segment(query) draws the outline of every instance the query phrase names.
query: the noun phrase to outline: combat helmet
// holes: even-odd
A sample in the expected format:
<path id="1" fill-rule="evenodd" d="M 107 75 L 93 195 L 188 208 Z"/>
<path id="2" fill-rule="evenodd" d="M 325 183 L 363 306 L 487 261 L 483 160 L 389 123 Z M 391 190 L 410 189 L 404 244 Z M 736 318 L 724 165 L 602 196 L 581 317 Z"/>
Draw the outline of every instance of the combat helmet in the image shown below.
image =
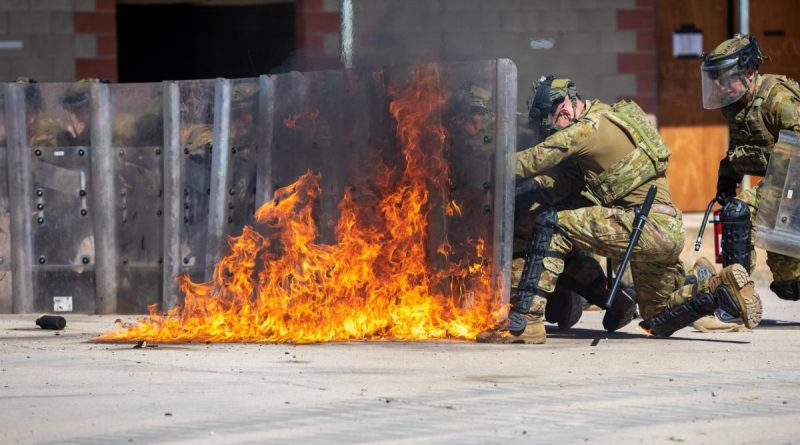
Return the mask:
<path id="1" fill-rule="evenodd" d="M 555 126 L 555 122 L 551 117 L 560 103 L 566 98 L 570 99 L 574 114 L 577 118 L 577 103 L 578 97 L 576 85 L 571 79 L 565 78 L 557 78 L 551 74 L 547 76 L 543 76 L 537 81 L 533 83 L 532 90 L 532 96 L 528 98 L 529 120 L 532 128 L 538 130 L 542 139 L 553 132 L 559 130 Z"/>
<path id="2" fill-rule="evenodd" d="M 62 100 L 63 107 L 68 110 L 76 110 L 87 106 L 90 99 L 90 88 L 92 83 L 108 83 L 106 79 L 86 78 L 74 82 L 67 90 Z"/>
<path id="3" fill-rule="evenodd" d="M 750 85 L 747 76 L 748 70 L 756 71 L 765 58 L 755 37 L 737 34 L 732 38 L 724 41 L 709 53 L 704 55 L 701 70 L 703 98 L 703 106 L 707 109 L 715 109 L 724 107 L 739 100 L 746 93 Z M 736 87 L 736 83 L 741 83 L 741 87 Z"/>

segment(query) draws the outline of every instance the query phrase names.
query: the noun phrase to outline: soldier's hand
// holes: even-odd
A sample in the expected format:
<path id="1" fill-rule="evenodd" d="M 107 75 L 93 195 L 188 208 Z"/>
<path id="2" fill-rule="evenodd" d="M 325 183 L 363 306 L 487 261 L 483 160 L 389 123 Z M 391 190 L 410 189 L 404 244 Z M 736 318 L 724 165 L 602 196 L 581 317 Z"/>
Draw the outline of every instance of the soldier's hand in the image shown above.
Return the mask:
<path id="1" fill-rule="evenodd" d="M 533 177 L 528 177 L 530 178 L 517 179 L 515 187 L 515 195 L 519 195 L 536 192 L 541 188 L 541 184 Z"/>
<path id="2" fill-rule="evenodd" d="M 719 204 L 723 205 L 730 199 L 736 196 L 738 181 L 734 178 L 726 176 L 719 176 L 717 183 L 717 189 L 716 200 Z"/>

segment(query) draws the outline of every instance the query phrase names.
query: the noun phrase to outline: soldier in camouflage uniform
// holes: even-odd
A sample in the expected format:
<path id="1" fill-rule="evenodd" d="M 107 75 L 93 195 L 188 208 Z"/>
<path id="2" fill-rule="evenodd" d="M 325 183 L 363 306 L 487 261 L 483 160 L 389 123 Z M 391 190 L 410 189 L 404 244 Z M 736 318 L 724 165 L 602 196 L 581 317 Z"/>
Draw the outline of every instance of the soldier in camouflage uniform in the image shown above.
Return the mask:
<path id="1" fill-rule="evenodd" d="M 519 287 L 512 297 L 507 321 L 497 328 L 478 334 L 478 341 L 496 343 L 543 343 L 546 336 L 540 313 L 530 312 L 538 297 L 546 299 L 555 289 L 558 278 L 564 271 L 564 258 L 576 249 L 612 258 L 622 258 L 632 232 L 636 208 L 642 204 L 649 188 L 656 185 L 658 191 L 651 212 L 631 261 L 631 269 L 639 300 L 639 309 L 644 320 L 639 326 L 653 334 L 667 336 L 720 308 L 740 316 L 749 327 L 757 325 L 761 312 L 760 301 L 746 271 L 739 264 L 729 267 L 707 281 L 707 285 L 694 296 L 690 286 L 684 286 L 685 272 L 679 257 L 684 241 L 684 231 L 680 213 L 672 203 L 665 175 L 670 151 L 644 112 L 633 102 L 623 101 L 610 106 L 597 101 L 584 101 L 577 94 L 573 82 L 549 77 L 544 77 L 534 100 L 534 106 L 549 110 L 548 115 L 557 131 L 530 149 L 516 153 L 515 174 L 520 179 L 538 175 L 569 159 L 575 161 L 582 171 L 585 183 L 602 204 L 570 210 L 545 209 L 536 219 L 532 240 L 527 249 L 525 265 Z M 553 87 L 564 90 L 563 100 L 551 101 L 550 91 Z"/>
<path id="2" fill-rule="evenodd" d="M 721 217 L 723 225 L 722 248 L 724 265 L 740 263 L 750 270 L 755 266 L 756 259 L 753 245 L 755 230 L 753 223 L 758 209 L 760 184 L 737 194 L 737 187 L 745 174 L 765 176 L 771 152 L 777 140 L 779 130 L 800 131 L 800 88 L 795 81 L 784 76 L 758 73 L 758 69 L 764 55 L 754 37 L 737 35 L 722 43 L 704 57 L 701 69 L 703 84 L 703 104 L 706 109 L 720 109 L 730 128 L 729 147 L 726 155 L 720 162 L 717 186 L 717 200 L 723 207 Z M 770 289 L 782 299 L 797 301 L 800 297 L 800 260 L 768 251 L 767 263 L 774 277 Z"/>
<path id="3" fill-rule="evenodd" d="M 591 206 L 599 202 L 586 187 L 580 167 L 573 160 L 565 161 L 535 177 L 537 191 L 525 192 L 526 184 L 521 184 L 517 189 L 515 207 L 514 242 L 512 268 L 512 286 L 516 286 L 521 277 L 524 261 L 524 255 L 533 233 L 535 219 L 545 208 L 554 207 L 559 211 Z M 560 329 L 567 329 L 577 323 L 582 313 L 584 299 L 591 304 L 602 307 L 608 295 L 607 279 L 602 267 L 591 253 L 576 250 L 565 257 L 565 272 L 560 275 L 554 291 L 547 301 L 537 300 L 533 306 L 541 309 L 546 321 L 558 324 Z M 533 82 L 533 95 L 528 100 L 529 113 L 518 117 L 518 151 L 534 146 L 552 132 L 552 125 L 548 123 L 547 113 L 534 107 L 533 98 L 536 94 L 540 82 Z M 603 326 L 611 333 L 632 321 L 636 313 L 636 293 L 627 277 L 621 294 L 615 301 L 613 307 L 604 315 Z M 566 91 L 558 87 L 550 89 L 550 101 L 558 101 Z"/>

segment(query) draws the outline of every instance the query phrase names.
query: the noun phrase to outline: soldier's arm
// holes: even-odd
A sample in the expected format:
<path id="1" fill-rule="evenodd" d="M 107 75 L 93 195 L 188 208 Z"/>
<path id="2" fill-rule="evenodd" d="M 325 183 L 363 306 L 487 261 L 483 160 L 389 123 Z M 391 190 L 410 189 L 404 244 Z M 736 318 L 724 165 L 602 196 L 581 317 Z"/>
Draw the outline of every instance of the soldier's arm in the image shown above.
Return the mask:
<path id="1" fill-rule="evenodd" d="M 585 148 L 587 142 L 594 132 L 594 128 L 590 122 L 584 121 L 579 121 L 553 134 L 539 144 L 516 154 L 515 169 L 515 177 L 522 178 L 536 176 L 578 153 Z"/>
<path id="2" fill-rule="evenodd" d="M 769 104 L 765 111 L 764 118 L 766 124 L 773 135 L 777 137 L 779 130 L 785 130 L 800 132 L 800 100 L 796 97 L 787 89 L 782 86 L 775 87 L 767 103 Z"/>
<path id="3" fill-rule="evenodd" d="M 540 190 L 543 201 L 549 205 L 553 205 L 566 199 L 581 191 L 585 187 L 583 173 L 577 163 L 571 161 L 561 162 L 561 163 L 537 176 L 537 179 L 540 184 Z"/>

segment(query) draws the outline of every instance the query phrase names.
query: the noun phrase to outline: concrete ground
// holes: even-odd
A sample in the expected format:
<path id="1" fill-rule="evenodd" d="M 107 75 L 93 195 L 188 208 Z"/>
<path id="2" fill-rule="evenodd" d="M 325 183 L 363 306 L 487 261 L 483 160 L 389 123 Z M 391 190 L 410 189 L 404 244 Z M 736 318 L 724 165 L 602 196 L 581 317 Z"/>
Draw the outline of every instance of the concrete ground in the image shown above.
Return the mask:
<path id="1" fill-rule="evenodd" d="M 702 334 L 685 328 L 668 339 L 644 338 L 633 324 L 612 335 L 601 330 L 601 312 L 586 311 L 577 327 L 563 333 L 551 325 L 547 344 L 496 346 L 468 342 L 380 343 L 360 342 L 310 345 L 202 344 L 161 345 L 136 349 L 130 344 L 95 344 L 88 340 L 113 326 L 116 316 L 67 315 L 68 325 L 63 332 L 43 331 L 34 326 L 35 315 L 0 315 L 0 443 L 69 443 L 92 444 L 127 443 L 498 443 L 674 443 L 703 444 L 800 443 L 800 303 L 781 301 L 765 288 L 770 281 L 758 279 L 765 308 L 763 325 L 750 333 Z"/>

